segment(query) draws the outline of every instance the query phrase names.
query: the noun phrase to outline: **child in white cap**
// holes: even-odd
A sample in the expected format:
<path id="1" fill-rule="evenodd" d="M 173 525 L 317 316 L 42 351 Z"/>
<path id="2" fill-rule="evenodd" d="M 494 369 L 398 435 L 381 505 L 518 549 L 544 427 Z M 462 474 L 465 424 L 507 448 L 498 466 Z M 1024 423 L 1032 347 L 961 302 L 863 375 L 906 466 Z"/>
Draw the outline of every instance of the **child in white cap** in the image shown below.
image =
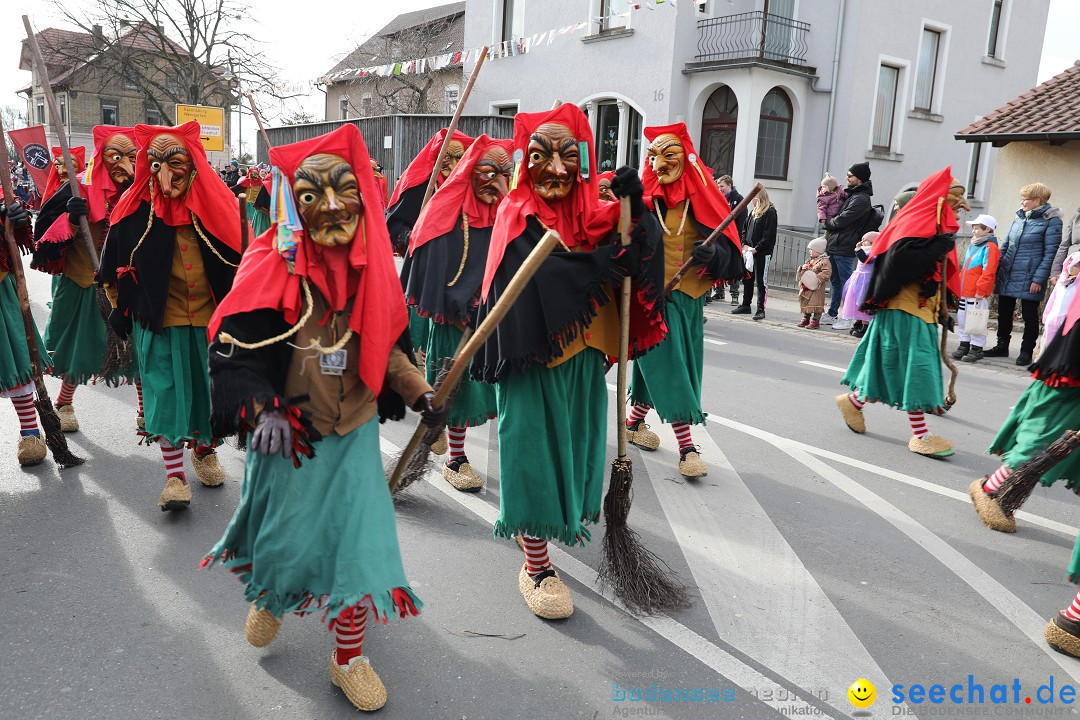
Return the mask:
<path id="1" fill-rule="evenodd" d="M 981 359 L 986 342 L 986 323 L 974 329 L 968 327 L 969 312 L 976 309 L 988 310 L 988 300 L 994 288 L 1000 253 L 995 233 L 996 219 L 986 214 L 981 214 L 969 223 L 972 231 L 972 240 L 967 250 L 961 271 L 961 296 L 957 317 L 960 344 L 952 354 L 952 358 L 974 363 Z"/>
<path id="2" fill-rule="evenodd" d="M 818 237 L 807 243 L 810 257 L 797 271 L 796 280 L 800 287 L 799 300 L 803 319 L 797 326 L 813 330 L 819 328 L 821 315 L 824 310 L 825 288 L 831 274 L 831 265 L 825 252 L 827 242 L 825 237 Z"/>

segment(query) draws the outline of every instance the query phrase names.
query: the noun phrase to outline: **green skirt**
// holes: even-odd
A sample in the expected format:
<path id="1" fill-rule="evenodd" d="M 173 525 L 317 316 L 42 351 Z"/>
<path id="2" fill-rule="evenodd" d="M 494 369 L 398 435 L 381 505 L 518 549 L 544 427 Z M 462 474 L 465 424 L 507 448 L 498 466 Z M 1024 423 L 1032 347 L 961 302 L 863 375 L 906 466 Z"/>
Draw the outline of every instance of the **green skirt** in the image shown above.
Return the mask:
<path id="1" fill-rule="evenodd" d="M 0 283 L 0 349 L 0 391 L 10 390 L 25 385 L 33 380 L 33 375 L 20 303 L 18 299 L 14 274 L 7 274 Z M 43 363 L 49 363 L 49 356 L 35 325 L 34 331 L 38 346 L 39 357 Z"/>
<path id="2" fill-rule="evenodd" d="M 461 381 L 447 420 L 447 427 L 454 428 L 480 426 L 497 415 L 497 409 L 494 386 L 489 384 L 472 380 L 466 376 Z M 452 358 L 464 332 L 452 324 L 440 324 L 430 321 L 426 351 L 425 371 L 428 383 L 434 385 L 439 372 L 442 358 Z"/>
<path id="3" fill-rule="evenodd" d="M 163 437 L 171 444 L 178 447 L 190 441 L 209 443 L 213 440 L 210 425 L 211 408 L 209 388 L 207 331 L 205 327 L 179 326 L 166 328 L 160 333 L 155 333 L 135 323 L 132 335 L 133 346 L 141 372 L 146 432 L 151 437 Z"/>
<path id="4" fill-rule="evenodd" d="M 500 515 L 494 526 L 494 536 L 508 537 L 520 533 L 543 539 L 557 539 L 567 545 L 581 544 L 591 539 L 586 524 L 598 522 L 606 471 L 607 391 L 604 375 L 604 356 L 599 350 L 588 348 L 554 368 L 536 367 L 524 373 L 512 373 L 497 384 L 500 479 Z"/>
<path id="5" fill-rule="evenodd" d="M 314 456 L 295 469 L 291 459 L 248 451 L 240 502 L 224 535 L 204 560 L 204 567 L 220 560 L 244 582 L 246 599 L 278 616 L 312 608 L 322 595 L 328 623 L 369 596 L 381 621 L 393 619 L 396 614 L 414 614 L 422 605 L 406 581 L 396 530 L 394 509 L 381 461 L 377 420 L 372 420 L 343 437 L 331 433 L 316 444 Z"/>
<path id="6" fill-rule="evenodd" d="M 416 314 L 415 306 L 408 306 L 407 310 L 408 314 L 408 326 L 413 350 L 420 350 L 426 348 L 428 344 L 429 322 L 427 318 L 423 318 Z"/>
<path id="7" fill-rule="evenodd" d="M 267 213 L 257 209 L 254 204 L 250 202 L 246 204 L 249 224 L 253 237 L 258 237 L 268 229 L 271 224 Z"/>
<path id="8" fill-rule="evenodd" d="M 850 387 L 860 399 L 889 405 L 905 411 L 921 411 L 937 414 L 943 412 L 944 393 L 936 325 L 928 323 L 902 310 L 884 310 L 877 313 L 857 348 L 841 383 Z"/>
<path id="9" fill-rule="evenodd" d="M 630 393 L 631 402 L 654 408 L 664 422 L 703 424 L 706 416 L 701 407 L 701 394 L 703 367 L 703 312 L 705 296 L 693 299 L 681 291 L 674 291 L 667 303 L 667 324 L 670 332 L 663 341 L 640 358 L 634 361 Z"/>
<path id="10" fill-rule="evenodd" d="M 1018 401 L 993 441 L 988 452 L 1002 456 L 1003 461 L 1009 468 L 1014 469 L 1041 453 L 1067 430 L 1080 430 L 1080 387 L 1050 388 L 1040 381 L 1033 381 Z M 1068 489 L 1076 491 L 1080 488 L 1080 452 L 1073 452 L 1043 475 L 1040 482 L 1048 487 L 1060 479 L 1066 480 Z"/>
<path id="11" fill-rule="evenodd" d="M 101 378 L 99 374 L 106 351 L 107 339 L 107 328 L 99 309 L 97 291 L 94 286 L 83 288 L 66 276 L 59 276 L 54 290 L 52 311 L 47 322 L 44 339 L 47 347 L 52 356 L 53 367 L 52 374 L 70 384 L 78 385 L 101 379 L 110 384 L 118 384 L 132 381 L 137 375 L 134 362 L 115 377 Z"/>

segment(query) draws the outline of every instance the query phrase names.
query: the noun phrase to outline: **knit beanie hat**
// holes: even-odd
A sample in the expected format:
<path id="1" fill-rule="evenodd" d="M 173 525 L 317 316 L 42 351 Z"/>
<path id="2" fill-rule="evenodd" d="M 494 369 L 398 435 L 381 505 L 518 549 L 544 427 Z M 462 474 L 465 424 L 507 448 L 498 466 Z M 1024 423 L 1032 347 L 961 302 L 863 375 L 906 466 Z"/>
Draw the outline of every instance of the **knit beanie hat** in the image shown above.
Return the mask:
<path id="1" fill-rule="evenodd" d="M 823 237 L 819 237 L 812 240 L 808 243 L 808 250 L 822 254 L 825 252 L 827 244 L 826 238 Z"/>
<path id="2" fill-rule="evenodd" d="M 870 166 L 868 162 L 854 163 L 849 169 L 848 172 L 858 178 L 863 182 L 870 180 L 871 174 Z"/>

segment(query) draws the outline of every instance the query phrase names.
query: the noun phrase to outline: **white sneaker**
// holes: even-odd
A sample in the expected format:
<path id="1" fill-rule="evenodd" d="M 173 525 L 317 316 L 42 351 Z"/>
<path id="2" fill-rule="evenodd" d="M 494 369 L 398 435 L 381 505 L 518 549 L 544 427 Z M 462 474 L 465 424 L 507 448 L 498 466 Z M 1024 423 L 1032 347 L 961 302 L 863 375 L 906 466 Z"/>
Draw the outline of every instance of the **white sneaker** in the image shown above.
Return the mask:
<path id="1" fill-rule="evenodd" d="M 821 316 L 820 321 L 820 325 L 832 325 L 837 321 L 837 317 L 826 313 Z"/>
<path id="2" fill-rule="evenodd" d="M 834 330 L 846 330 L 850 329 L 853 325 L 852 320 L 842 319 L 833 323 L 832 326 Z"/>

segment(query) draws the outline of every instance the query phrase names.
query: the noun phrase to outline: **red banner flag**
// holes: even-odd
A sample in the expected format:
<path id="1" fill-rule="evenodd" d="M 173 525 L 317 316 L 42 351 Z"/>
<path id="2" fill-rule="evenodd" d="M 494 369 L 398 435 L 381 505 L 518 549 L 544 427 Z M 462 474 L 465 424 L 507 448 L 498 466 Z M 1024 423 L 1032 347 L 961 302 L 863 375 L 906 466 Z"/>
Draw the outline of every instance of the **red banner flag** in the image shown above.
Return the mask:
<path id="1" fill-rule="evenodd" d="M 23 162 L 40 194 L 45 187 L 52 158 L 43 124 L 30 127 L 8 131 L 9 136 L 16 148 L 19 159 Z"/>

